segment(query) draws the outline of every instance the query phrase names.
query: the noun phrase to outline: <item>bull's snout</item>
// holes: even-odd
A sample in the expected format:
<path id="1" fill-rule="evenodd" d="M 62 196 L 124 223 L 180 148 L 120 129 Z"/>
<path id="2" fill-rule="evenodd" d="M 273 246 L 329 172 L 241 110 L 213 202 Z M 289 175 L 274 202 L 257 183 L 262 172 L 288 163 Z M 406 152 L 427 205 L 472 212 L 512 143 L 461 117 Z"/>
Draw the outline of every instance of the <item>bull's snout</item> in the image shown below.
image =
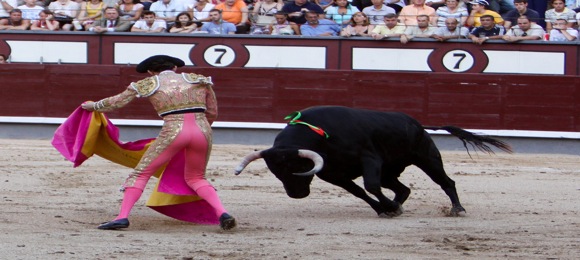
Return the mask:
<path id="1" fill-rule="evenodd" d="M 303 191 L 290 191 L 286 190 L 287 194 L 290 198 L 299 199 L 304 198 L 308 196 L 310 192 L 309 190 Z"/>

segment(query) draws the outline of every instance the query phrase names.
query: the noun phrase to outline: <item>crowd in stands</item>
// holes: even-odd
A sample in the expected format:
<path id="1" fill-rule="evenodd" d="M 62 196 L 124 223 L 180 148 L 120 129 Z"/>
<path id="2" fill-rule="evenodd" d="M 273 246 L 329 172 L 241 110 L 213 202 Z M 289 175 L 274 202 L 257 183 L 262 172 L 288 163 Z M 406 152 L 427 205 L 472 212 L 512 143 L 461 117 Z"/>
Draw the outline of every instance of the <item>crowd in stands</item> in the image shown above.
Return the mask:
<path id="1" fill-rule="evenodd" d="M 87 31 L 98 33 L 123 32 L 150 33 L 170 33 L 191 34 L 196 33 L 221 34 L 286 35 L 364 37 L 379 39 L 397 37 L 404 44 L 417 38 L 431 38 L 441 41 L 464 38 L 480 44 L 492 39 L 514 42 L 524 40 L 567 41 L 578 41 L 578 25 L 580 21 L 580 0 L 522 0 L 83 0 L 0 0 L 0 30 Z"/>

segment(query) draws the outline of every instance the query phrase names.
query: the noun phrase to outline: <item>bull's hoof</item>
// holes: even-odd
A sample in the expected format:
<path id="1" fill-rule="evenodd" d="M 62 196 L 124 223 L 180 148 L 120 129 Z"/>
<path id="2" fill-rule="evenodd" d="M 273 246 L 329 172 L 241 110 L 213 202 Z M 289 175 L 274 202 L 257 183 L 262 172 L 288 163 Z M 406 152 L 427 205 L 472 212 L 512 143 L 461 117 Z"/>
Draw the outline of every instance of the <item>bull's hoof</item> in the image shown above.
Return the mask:
<path id="1" fill-rule="evenodd" d="M 450 216 L 455 217 L 467 217 L 465 209 L 462 207 L 454 207 L 450 210 L 449 214 Z"/>
<path id="2" fill-rule="evenodd" d="M 400 206 L 395 211 L 391 212 L 383 212 L 379 214 L 379 217 L 382 218 L 392 218 L 400 215 L 403 214 L 404 211 L 402 205 L 398 205 Z"/>

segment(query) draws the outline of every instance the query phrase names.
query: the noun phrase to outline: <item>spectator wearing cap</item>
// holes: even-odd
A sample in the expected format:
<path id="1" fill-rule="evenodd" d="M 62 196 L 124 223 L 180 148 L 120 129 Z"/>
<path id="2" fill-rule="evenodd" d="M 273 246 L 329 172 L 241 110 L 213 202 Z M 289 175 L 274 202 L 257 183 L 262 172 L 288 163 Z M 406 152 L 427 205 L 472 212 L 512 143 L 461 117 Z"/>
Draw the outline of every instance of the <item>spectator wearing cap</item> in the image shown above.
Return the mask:
<path id="1" fill-rule="evenodd" d="M 515 42 L 525 40 L 542 40 L 545 33 L 542 27 L 536 24 L 531 22 L 529 18 L 525 16 L 520 16 L 517 20 L 517 25 L 508 30 L 506 34 L 501 38 L 508 42 Z"/>
<path id="2" fill-rule="evenodd" d="M 540 19 L 540 14 L 536 11 L 528 8 L 528 0 L 514 0 L 515 9 L 508 12 L 505 16 L 505 21 L 504 26 L 508 31 L 513 25 L 517 24 L 517 19 L 522 16 L 526 16 L 532 23 L 537 24 Z"/>
<path id="3" fill-rule="evenodd" d="M 471 27 L 478 27 L 482 26 L 480 18 L 485 15 L 491 15 L 494 19 L 495 24 L 499 25 L 503 25 L 504 21 L 502 17 L 496 12 L 489 10 L 489 3 L 485 0 L 476 0 L 471 2 L 472 10 L 467 20 L 467 25 Z"/>
<path id="4" fill-rule="evenodd" d="M 472 41 L 474 43 L 481 45 L 486 41 L 492 39 L 501 39 L 505 33 L 505 29 L 503 26 L 495 24 L 494 16 L 490 15 L 482 15 L 481 18 L 481 26 L 474 28 L 470 33 L 469 37 Z"/>
<path id="5" fill-rule="evenodd" d="M 436 16 L 435 9 L 429 6 L 425 5 L 425 0 L 412 0 L 412 4 L 407 6 L 403 7 L 399 14 L 399 18 L 401 22 L 406 26 L 417 26 L 417 16 L 422 15 L 427 15 L 430 19 L 430 24 L 436 25 Z"/>

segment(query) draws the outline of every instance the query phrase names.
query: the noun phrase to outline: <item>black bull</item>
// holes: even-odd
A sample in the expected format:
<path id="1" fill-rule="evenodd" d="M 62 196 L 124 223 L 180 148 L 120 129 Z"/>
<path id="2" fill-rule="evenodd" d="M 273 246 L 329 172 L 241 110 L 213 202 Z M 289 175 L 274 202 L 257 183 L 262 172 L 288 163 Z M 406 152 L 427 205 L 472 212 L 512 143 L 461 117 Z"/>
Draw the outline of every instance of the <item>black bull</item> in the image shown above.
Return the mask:
<path id="1" fill-rule="evenodd" d="M 414 165 L 423 171 L 443 189 L 452 202 L 451 215 L 463 215 L 466 211 L 461 205 L 453 180 L 448 177 L 444 169 L 440 153 L 430 136 L 425 130 L 444 130 L 459 138 L 467 149 L 467 143 L 487 153 L 494 153 L 486 143 L 508 152 L 512 152 L 510 146 L 498 140 L 489 137 L 477 135 L 454 126 L 431 127 L 423 126 L 417 121 L 406 114 L 394 112 L 383 112 L 332 106 L 310 107 L 291 116 L 295 118 L 277 136 L 271 148 L 249 154 L 235 170 L 237 175 L 252 161 L 260 158 L 264 159 L 268 167 L 283 184 L 288 196 L 294 198 L 303 198 L 309 195 L 311 182 L 314 174 L 323 180 L 343 188 L 349 192 L 367 202 L 377 213 L 380 217 L 389 217 L 403 214 L 402 205 L 410 194 L 410 189 L 397 179 L 407 166 Z M 388 198 L 381 192 L 381 187 L 392 190 L 395 194 L 394 201 Z M 352 181 L 363 176 L 364 190 Z M 370 197 L 365 190 L 376 197 L 378 201 Z"/>

